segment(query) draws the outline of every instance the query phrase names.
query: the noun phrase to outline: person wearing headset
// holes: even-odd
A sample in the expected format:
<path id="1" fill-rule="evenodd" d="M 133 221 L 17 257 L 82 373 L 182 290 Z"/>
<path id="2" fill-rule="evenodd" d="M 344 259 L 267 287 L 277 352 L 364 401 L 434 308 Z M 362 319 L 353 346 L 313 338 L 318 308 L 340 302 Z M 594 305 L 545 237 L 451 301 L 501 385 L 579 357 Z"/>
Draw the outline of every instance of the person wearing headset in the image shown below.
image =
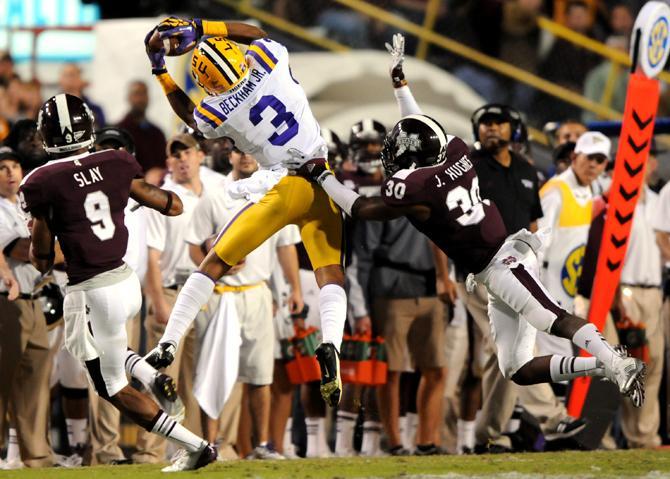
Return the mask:
<path id="1" fill-rule="evenodd" d="M 491 199 L 499 208 L 507 229 L 511 234 L 525 227 L 533 232 L 537 230 L 537 219 L 542 216 L 537 175 L 535 168 L 521 155 L 513 150 L 512 145 L 524 142 L 524 128 L 519 112 L 508 106 L 500 104 L 487 104 L 476 110 L 471 117 L 475 144 L 480 146 L 471 153 L 480 182 L 481 196 Z"/>

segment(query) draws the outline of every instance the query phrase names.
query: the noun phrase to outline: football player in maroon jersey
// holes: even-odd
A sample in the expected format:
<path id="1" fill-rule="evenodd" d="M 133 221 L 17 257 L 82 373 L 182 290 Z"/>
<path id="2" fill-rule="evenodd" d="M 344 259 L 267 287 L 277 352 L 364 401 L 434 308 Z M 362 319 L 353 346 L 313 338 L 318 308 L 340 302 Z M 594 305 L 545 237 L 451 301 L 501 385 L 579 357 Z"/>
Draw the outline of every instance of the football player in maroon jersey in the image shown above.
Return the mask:
<path id="1" fill-rule="evenodd" d="M 644 397 L 643 382 L 645 366 L 641 360 L 624 356 L 608 344 L 594 325 L 562 309 L 549 295 L 537 278 L 537 252 L 541 246 L 541 237 L 524 230 L 508 237 L 496 205 L 480 197 L 477 174 L 468 156 L 468 146 L 459 138 L 447 135 L 436 121 L 426 115 L 414 114 L 401 119 L 386 138 L 382 159 L 387 175 L 380 197 L 362 197 L 338 182 L 324 160 L 311 160 L 296 170 L 297 164 L 287 163 L 288 168 L 319 183 L 334 201 L 351 217 L 366 220 L 387 220 L 406 215 L 418 230 L 424 233 L 462 269 L 470 273 L 468 283 L 483 283 L 489 291 L 489 314 L 498 351 L 499 365 L 504 376 L 521 385 L 569 380 L 582 376 L 604 377 L 616 384 L 622 394 L 630 396 L 634 405 L 640 407 Z M 568 339 L 595 357 L 567 357 L 555 355 L 539 357 L 533 355 L 536 329 Z"/>
<path id="2" fill-rule="evenodd" d="M 186 451 L 166 471 L 194 469 L 205 466 L 216 459 L 216 450 L 205 441 L 187 430 L 165 412 L 148 396 L 132 388 L 127 382 L 126 367 L 145 384 L 157 385 L 176 399 L 176 391 L 169 376 L 159 374 L 140 357 L 127 349 L 125 322 L 136 315 L 141 305 L 141 291 L 138 277 L 122 260 L 127 248 L 128 233 L 124 223 L 124 209 L 130 196 L 139 203 L 168 215 L 179 215 L 182 211 L 182 203 L 178 196 L 148 184 L 140 177 L 141 168 L 133 156 L 123 150 L 105 150 L 90 153 L 95 138 L 93 116 L 88 106 L 79 97 L 60 93 L 46 101 L 39 112 L 38 129 L 51 160 L 25 177 L 20 188 L 21 207 L 33 217 L 31 254 L 36 267 L 44 274 L 53 266 L 56 237 L 64 255 L 69 282 L 64 303 L 65 345 L 73 356 L 84 362 L 98 394 L 110 402 L 139 425 L 176 443 Z"/>

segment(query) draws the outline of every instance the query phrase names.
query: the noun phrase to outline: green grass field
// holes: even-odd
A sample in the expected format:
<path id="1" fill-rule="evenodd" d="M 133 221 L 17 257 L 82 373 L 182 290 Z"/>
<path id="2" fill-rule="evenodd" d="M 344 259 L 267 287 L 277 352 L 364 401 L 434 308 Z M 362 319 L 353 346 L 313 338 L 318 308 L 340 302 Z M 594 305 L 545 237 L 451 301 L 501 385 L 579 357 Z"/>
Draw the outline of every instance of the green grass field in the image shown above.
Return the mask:
<path id="1" fill-rule="evenodd" d="M 579 452 L 469 456 L 446 456 L 391 458 L 350 458 L 262 462 L 258 461 L 233 461 L 211 465 L 203 470 L 187 473 L 180 473 L 177 477 L 195 476 L 199 478 L 291 478 L 361 478 L 384 477 L 441 477 L 456 479 L 460 477 L 501 475 L 510 479 L 524 479 L 532 477 L 561 477 L 565 478 L 586 477 L 619 477 L 623 478 L 640 477 L 658 478 L 670 476 L 670 451 L 622 451 L 600 452 Z M 157 466 L 104 466 L 73 469 L 52 469 L 9 471 L 0 471 L 0 478 L 35 479 L 62 479 L 153 478 L 166 477 Z"/>

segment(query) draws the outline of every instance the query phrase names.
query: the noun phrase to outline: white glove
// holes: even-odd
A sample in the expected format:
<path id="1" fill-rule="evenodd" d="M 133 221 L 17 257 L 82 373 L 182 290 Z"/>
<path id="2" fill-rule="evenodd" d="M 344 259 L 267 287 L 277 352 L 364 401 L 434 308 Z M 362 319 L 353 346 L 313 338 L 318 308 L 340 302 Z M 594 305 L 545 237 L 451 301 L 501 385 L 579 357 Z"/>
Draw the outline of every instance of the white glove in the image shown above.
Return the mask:
<path id="1" fill-rule="evenodd" d="M 395 87 L 398 88 L 406 84 L 403 69 L 405 41 L 404 35 L 400 33 L 395 33 L 392 38 L 392 45 L 385 43 L 385 47 L 391 56 L 391 61 L 389 71 Z"/>
<path id="2" fill-rule="evenodd" d="M 282 165 L 289 170 L 289 174 L 295 174 L 295 171 L 299 169 L 309 158 L 301 151 L 295 148 L 289 148 L 287 151 L 289 157 L 282 161 Z"/>

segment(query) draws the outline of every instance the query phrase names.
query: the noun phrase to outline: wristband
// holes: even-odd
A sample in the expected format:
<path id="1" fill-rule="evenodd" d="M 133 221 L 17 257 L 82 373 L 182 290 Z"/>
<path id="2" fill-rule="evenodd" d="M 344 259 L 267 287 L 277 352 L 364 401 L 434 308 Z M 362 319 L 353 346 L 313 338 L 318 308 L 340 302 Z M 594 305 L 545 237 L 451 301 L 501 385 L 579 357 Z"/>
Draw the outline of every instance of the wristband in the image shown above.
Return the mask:
<path id="1" fill-rule="evenodd" d="M 405 78 L 403 69 L 400 67 L 396 67 L 391 71 L 391 75 L 392 81 L 394 88 L 400 88 L 408 84 Z"/>
<path id="2" fill-rule="evenodd" d="M 171 209 L 173 202 L 173 195 L 171 191 L 166 191 L 167 197 L 167 201 L 166 205 L 162 211 L 160 212 L 164 215 L 168 215 Z"/>
<path id="3" fill-rule="evenodd" d="M 213 36 L 218 36 L 227 37 L 228 33 L 228 29 L 224 21 L 199 20 L 195 20 L 196 26 L 201 37 L 202 35 Z"/>
<path id="4" fill-rule="evenodd" d="M 160 73 L 156 75 L 156 78 L 160 84 L 163 89 L 164 93 L 167 95 L 179 89 L 178 85 L 174 81 L 167 71 Z"/>
<path id="5" fill-rule="evenodd" d="M 215 21 L 203 20 L 202 22 L 203 34 L 210 36 L 221 36 L 226 37 L 228 34 L 228 29 L 224 21 Z"/>

